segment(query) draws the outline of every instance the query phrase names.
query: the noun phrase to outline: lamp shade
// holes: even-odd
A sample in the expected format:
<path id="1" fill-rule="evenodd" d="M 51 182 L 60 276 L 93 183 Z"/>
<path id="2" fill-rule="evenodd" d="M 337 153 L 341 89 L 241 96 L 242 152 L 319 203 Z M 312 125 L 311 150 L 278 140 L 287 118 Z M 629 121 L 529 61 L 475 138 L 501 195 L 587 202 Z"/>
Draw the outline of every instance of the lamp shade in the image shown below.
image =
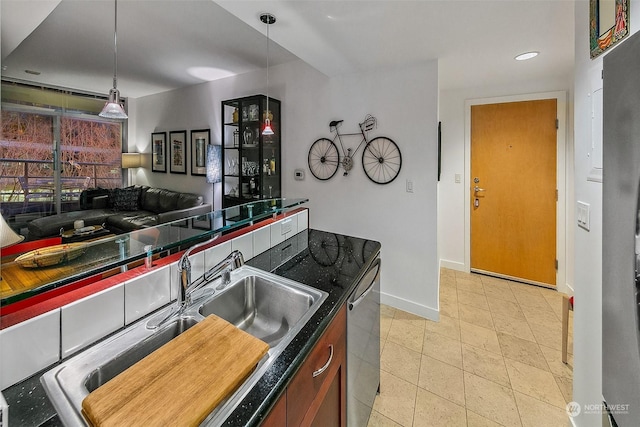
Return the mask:
<path id="1" fill-rule="evenodd" d="M 213 145 L 211 144 L 207 146 L 206 178 L 208 183 L 216 183 L 221 182 L 221 176 L 222 172 L 221 163 L 221 145 Z"/>
<path id="2" fill-rule="evenodd" d="M 122 153 L 122 168 L 124 169 L 141 167 L 141 157 L 140 153 Z"/>
<path id="3" fill-rule="evenodd" d="M 18 243 L 24 240 L 24 236 L 19 235 L 13 231 L 13 230 L 6 222 L 3 216 L 0 214 L 0 248 L 4 248 Z"/>
<path id="4" fill-rule="evenodd" d="M 99 115 L 101 117 L 112 119 L 123 120 L 129 118 L 120 104 L 120 95 L 118 90 L 113 87 L 110 91 L 109 98 Z"/>

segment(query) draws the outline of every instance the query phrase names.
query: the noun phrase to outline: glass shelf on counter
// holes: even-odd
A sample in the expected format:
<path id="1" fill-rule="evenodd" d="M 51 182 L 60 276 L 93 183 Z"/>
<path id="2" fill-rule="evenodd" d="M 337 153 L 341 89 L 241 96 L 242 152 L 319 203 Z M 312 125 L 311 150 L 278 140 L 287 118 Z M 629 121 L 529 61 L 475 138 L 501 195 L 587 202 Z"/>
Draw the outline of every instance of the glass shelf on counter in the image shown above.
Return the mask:
<path id="1" fill-rule="evenodd" d="M 3 282 L 0 303 L 2 307 L 45 292 L 118 268 L 124 268 L 127 264 L 144 259 L 149 254 L 168 253 L 173 250 L 183 249 L 195 243 L 212 237 L 217 234 L 224 234 L 269 218 L 275 215 L 295 208 L 307 202 L 307 198 L 274 198 L 257 200 L 201 215 L 162 224 L 122 234 L 107 236 L 99 239 L 73 244 L 74 250 L 83 252 L 76 258 L 46 267 L 27 268 L 14 261 L 21 253 L 3 257 L 0 271 Z"/>

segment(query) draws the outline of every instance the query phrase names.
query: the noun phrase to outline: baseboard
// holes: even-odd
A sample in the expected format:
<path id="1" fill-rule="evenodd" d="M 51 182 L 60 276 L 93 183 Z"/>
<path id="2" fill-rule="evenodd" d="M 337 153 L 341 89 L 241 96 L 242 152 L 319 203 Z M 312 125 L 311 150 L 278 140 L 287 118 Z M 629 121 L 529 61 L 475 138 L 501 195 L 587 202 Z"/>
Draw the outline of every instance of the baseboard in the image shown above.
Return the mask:
<path id="1" fill-rule="evenodd" d="M 419 316 L 435 321 L 439 321 L 439 311 L 430 307 L 424 306 L 408 300 L 391 295 L 381 292 L 380 297 L 382 303 Z"/>
<path id="2" fill-rule="evenodd" d="M 441 259 L 440 260 L 440 267 L 454 270 L 464 272 L 468 272 L 468 270 L 465 265 L 466 264 L 458 262 Z"/>

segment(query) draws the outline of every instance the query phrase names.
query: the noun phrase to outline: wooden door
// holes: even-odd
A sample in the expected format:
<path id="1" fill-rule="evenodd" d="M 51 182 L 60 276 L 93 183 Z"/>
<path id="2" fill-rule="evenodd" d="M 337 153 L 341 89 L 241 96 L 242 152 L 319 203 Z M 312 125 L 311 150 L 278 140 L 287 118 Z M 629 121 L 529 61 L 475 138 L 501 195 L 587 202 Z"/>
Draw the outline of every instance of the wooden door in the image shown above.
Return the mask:
<path id="1" fill-rule="evenodd" d="M 473 270 L 519 279 L 524 281 L 555 286 L 556 282 L 556 133 L 557 103 L 555 99 L 471 106 L 471 266 Z"/>

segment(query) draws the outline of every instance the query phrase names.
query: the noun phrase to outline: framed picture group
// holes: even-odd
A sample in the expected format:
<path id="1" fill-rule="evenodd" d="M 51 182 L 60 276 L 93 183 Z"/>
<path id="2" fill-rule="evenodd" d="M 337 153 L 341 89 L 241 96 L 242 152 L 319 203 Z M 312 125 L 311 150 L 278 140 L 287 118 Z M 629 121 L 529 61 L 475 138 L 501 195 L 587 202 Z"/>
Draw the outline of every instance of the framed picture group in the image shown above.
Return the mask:
<path id="1" fill-rule="evenodd" d="M 187 130 L 164 132 L 153 132 L 151 135 L 152 157 L 152 171 L 163 173 L 168 172 L 178 174 L 186 174 L 188 169 L 188 163 L 190 157 L 191 169 L 191 175 L 200 176 L 206 176 L 206 169 L 207 147 L 210 142 L 210 129 L 203 129 L 201 130 L 192 130 L 187 140 Z"/>

